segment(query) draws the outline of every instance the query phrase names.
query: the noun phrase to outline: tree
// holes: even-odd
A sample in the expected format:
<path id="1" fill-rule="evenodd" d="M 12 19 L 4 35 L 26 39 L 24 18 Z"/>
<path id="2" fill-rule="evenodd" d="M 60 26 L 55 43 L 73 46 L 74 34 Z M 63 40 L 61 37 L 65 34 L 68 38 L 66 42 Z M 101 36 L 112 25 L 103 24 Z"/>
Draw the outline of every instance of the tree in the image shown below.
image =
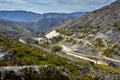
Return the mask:
<path id="1" fill-rule="evenodd" d="M 51 51 L 54 52 L 61 51 L 62 49 L 63 48 L 59 45 L 55 45 L 51 47 Z"/>
<path id="2" fill-rule="evenodd" d="M 63 38 L 62 36 L 56 36 L 58 37 L 53 37 L 52 40 L 56 41 L 54 42 L 58 42 L 64 39 Z"/>

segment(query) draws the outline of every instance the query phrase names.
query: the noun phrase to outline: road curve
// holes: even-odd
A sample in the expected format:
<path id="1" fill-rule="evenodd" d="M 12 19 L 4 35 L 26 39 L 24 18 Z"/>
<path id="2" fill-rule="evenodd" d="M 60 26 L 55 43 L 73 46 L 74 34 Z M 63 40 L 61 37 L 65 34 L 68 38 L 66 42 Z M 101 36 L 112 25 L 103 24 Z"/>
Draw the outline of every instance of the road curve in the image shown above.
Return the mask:
<path id="1" fill-rule="evenodd" d="M 100 64 L 109 65 L 104 61 L 98 60 L 94 60 L 80 55 L 74 54 L 70 52 L 64 51 L 66 54 L 76 57 L 82 59 L 92 62 L 96 64 Z"/>

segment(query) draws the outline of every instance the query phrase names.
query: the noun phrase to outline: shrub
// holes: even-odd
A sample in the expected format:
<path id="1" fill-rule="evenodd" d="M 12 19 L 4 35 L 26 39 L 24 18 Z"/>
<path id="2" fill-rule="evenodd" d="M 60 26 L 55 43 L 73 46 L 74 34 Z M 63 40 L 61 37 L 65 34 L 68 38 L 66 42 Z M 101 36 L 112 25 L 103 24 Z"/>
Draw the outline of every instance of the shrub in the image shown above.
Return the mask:
<path id="1" fill-rule="evenodd" d="M 109 57 L 112 57 L 112 55 L 118 55 L 118 52 L 113 49 L 105 49 L 102 55 Z"/>
<path id="2" fill-rule="evenodd" d="M 114 23 L 114 25 L 113 26 L 117 28 L 119 27 L 119 24 L 118 23 Z"/>
<path id="3" fill-rule="evenodd" d="M 54 40 L 56 42 L 62 41 L 63 39 L 63 37 L 61 36 L 56 36 L 58 37 L 53 37 L 52 40 Z"/>
<path id="4" fill-rule="evenodd" d="M 96 38 L 95 40 L 97 48 L 98 47 L 104 47 L 104 46 L 103 42 L 101 38 Z"/>
<path id="5" fill-rule="evenodd" d="M 62 47 L 58 45 L 55 45 L 51 47 L 51 51 L 54 52 L 61 51 L 62 49 Z"/>

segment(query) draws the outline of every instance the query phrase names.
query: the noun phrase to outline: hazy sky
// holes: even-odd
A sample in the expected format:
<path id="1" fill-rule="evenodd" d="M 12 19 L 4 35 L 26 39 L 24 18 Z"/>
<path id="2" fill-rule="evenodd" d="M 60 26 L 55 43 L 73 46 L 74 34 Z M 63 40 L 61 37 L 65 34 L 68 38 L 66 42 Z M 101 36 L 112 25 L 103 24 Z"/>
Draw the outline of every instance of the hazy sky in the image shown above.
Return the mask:
<path id="1" fill-rule="evenodd" d="M 0 10 L 24 10 L 31 11 L 39 13 L 58 12 L 76 12 L 91 11 L 97 9 L 101 7 L 109 4 L 114 1 L 117 1 L 115 0 L 0 0 Z"/>

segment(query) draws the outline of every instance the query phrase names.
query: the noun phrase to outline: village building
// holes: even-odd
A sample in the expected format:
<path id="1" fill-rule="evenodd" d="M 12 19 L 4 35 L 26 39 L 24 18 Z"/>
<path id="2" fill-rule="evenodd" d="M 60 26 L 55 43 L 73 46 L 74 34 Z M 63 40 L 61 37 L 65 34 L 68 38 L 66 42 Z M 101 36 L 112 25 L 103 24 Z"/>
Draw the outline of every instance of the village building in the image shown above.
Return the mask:
<path id="1" fill-rule="evenodd" d="M 40 44 L 46 42 L 46 39 L 44 38 L 32 38 Z"/>
<path id="2" fill-rule="evenodd" d="M 60 33 L 55 30 L 52 31 L 44 36 L 48 39 L 52 39 L 54 37 L 60 36 Z"/>
<path id="3" fill-rule="evenodd" d="M 20 42 L 24 44 L 28 44 L 27 43 L 25 40 L 21 39 L 19 39 L 19 43 Z"/>

